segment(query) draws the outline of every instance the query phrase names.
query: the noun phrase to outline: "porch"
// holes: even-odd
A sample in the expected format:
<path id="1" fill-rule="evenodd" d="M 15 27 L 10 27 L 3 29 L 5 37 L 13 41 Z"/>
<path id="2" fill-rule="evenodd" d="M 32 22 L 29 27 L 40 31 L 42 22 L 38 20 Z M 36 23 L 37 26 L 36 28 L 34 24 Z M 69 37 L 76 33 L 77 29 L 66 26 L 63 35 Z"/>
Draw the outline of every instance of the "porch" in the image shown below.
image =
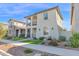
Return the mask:
<path id="1" fill-rule="evenodd" d="M 26 37 L 28 38 L 32 38 L 30 39 L 35 38 L 36 38 L 36 30 L 38 29 L 34 28 L 29 28 L 27 29 L 26 30 Z"/>
<path id="2" fill-rule="evenodd" d="M 25 29 L 16 29 L 15 32 L 15 36 L 20 37 L 20 36 L 25 37 Z"/>

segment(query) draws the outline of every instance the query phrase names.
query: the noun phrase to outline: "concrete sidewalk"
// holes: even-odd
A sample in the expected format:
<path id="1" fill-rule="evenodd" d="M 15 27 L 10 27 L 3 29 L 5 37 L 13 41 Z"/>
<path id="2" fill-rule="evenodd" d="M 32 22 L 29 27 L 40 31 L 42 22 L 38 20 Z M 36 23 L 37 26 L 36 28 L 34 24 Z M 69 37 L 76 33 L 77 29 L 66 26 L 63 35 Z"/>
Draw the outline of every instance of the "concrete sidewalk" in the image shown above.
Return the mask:
<path id="1" fill-rule="evenodd" d="M 79 51 L 66 49 L 62 48 L 59 48 L 51 46 L 40 45 L 28 44 L 29 43 L 16 42 L 8 40 L 1 40 L 1 42 L 9 43 L 14 45 L 21 46 L 26 48 L 30 48 L 36 50 L 43 52 L 50 53 L 50 54 L 54 54 L 62 56 L 79 56 Z"/>
<path id="2" fill-rule="evenodd" d="M 0 50 L 0 56 L 12 56 L 12 55 L 2 50 Z"/>

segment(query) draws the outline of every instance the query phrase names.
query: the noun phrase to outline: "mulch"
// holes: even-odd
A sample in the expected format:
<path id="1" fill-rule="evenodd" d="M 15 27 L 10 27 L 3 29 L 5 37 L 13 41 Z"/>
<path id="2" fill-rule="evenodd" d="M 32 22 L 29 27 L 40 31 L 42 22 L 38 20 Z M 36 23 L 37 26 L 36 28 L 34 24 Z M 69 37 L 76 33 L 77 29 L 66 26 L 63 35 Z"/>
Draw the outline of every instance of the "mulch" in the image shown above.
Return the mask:
<path id="1" fill-rule="evenodd" d="M 25 55 L 24 51 L 26 48 L 19 46 L 15 46 L 11 44 L 7 44 L 0 42 L 0 49 L 7 52 L 8 53 L 15 56 L 26 56 L 26 53 Z"/>

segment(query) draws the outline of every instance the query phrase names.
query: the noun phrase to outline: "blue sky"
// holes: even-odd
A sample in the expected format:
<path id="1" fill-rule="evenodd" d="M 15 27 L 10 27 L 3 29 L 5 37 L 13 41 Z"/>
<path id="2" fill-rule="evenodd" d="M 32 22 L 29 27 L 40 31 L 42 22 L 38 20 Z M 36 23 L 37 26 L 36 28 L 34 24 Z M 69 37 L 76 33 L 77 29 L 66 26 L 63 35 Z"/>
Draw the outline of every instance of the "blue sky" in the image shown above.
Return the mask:
<path id="1" fill-rule="evenodd" d="M 40 12 L 39 11 L 47 9 L 52 7 L 59 6 L 61 13 L 63 17 L 64 21 L 63 23 L 64 23 L 65 28 L 69 30 L 70 28 L 70 10 L 71 4 L 65 3 L 29 3 L 23 4 L 25 3 L 21 4 L 23 3 L 12 3 L 14 4 L 10 3 L 8 4 L 0 4 L 0 22 L 5 23 L 7 23 L 10 18 L 14 18 L 18 20 L 23 20 L 24 22 L 24 16 L 27 16 L 32 14 L 36 12 Z"/>

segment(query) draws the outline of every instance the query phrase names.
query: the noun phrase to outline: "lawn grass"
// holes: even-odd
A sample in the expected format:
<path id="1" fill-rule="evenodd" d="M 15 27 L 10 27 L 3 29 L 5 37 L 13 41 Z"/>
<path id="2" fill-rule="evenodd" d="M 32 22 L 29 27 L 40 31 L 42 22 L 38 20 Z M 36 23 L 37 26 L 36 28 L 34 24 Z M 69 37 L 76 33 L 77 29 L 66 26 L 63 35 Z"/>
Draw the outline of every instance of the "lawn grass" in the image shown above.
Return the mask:
<path id="1" fill-rule="evenodd" d="M 19 37 L 13 37 L 13 41 L 17 41 L 22 40 L 25 38 Z"/>
<path id="2" fill-rule="evenodd" d="M 25 40 L 20 42 L 23 42 L 31 44 L 40 44 L 44 41 L 42 40 Z"/>

